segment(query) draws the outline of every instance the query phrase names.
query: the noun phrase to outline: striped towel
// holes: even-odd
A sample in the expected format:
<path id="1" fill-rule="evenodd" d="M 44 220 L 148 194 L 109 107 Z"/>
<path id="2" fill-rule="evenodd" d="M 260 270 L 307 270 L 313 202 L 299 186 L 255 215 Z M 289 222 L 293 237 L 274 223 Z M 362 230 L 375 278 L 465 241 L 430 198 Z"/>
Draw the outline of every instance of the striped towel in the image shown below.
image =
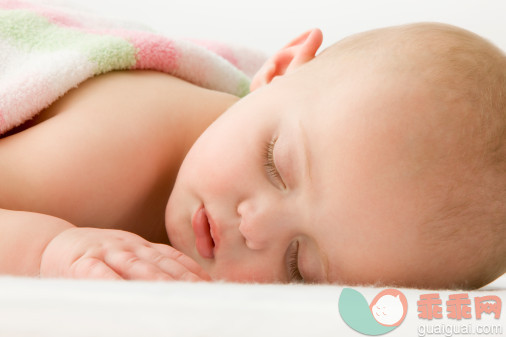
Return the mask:
<path id="1" fill-rule="evenodd" d="M 263 55 L 253 50 L 215 42 L 171 38 L 158 34 L 146 27 L 135 23 L 103 18 L 95 14 L 73 9 L 15 0 L 0 0 L 0 135 L 31 118 L 78 84 L 91 77 L 114 70 L 137 69 L 154 70 L 167 73 L 203 87 L 233 94 L 242 97 L 248 93 L 250 78 L 264 60 Z"/>

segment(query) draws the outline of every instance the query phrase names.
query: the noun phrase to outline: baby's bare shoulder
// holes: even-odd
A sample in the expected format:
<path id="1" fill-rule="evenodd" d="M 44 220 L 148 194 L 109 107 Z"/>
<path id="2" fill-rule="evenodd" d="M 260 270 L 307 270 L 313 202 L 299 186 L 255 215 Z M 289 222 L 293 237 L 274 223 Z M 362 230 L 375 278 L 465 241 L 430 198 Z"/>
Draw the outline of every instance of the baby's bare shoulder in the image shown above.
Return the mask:
<path id="1" fill-rule="evenodd" d="M 196 102 L 195 95 L 201 95 L 202 88 L 165 74 L 149 71 L 110 72 L 89 80 L 69 92 L 31 121 L 12 131 L 5 137 L 0 138 L 0 174 L 3 189 L 0 193 L 0 208 L 26 210 L 44 213 L 68 219 L 77 218 L 83 219 L 90 214 L 100 214 L 104 217 L 111 216 L 104 222 L 114 222 L 115 210 L 117 216 L 123 209 L 139 205 L 139 197 L 149 197 L 151 187 L 161 180 L 172 180 L 164 175 L 176 173 L 183 155 L 182 142 L 176 140 L 185 135 L 188 119 L 194 110 L 202 108 Z"/>

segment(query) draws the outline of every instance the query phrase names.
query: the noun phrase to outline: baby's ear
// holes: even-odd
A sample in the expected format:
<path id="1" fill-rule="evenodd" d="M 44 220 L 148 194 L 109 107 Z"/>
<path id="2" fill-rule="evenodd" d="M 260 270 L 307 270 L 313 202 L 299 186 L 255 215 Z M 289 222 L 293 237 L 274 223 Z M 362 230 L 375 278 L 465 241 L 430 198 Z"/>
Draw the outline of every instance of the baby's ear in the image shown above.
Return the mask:
<path id="1" fill-rule="evenodd" d="M 269 58 L 255 75 L 252 80 L 250 87 L 250 91 L 253 91 L 271 82 L 274 77 L 283 75 L 289 73 L 314 58 L 317 50 L 321 45 L 323 39 L 322 32 L 316 28 L 308 31 L 300 35 Z"/>

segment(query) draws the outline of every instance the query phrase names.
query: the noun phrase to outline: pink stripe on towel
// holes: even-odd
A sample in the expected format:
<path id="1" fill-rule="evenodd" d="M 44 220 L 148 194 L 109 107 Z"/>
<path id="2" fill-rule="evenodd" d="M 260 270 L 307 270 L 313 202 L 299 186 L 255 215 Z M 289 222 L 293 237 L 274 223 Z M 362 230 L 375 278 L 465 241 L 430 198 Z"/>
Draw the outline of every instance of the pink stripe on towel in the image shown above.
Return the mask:
<path id="1" fill-rule="evenodd" d="M 124 30 L 119 30 L 94 31 L 94 33 L 112 35 L 123 38 L 133 44 L 137 51 L 136 58 L 137 58 L 137 62 L 133 69 L 150 69 L 169 73 L 173 73 L 177 67 L 179 54 L 174 45 L 173 41 L 164 37 L 148 32 Z"/>
<path id="2" fill-rule="evenodd" d="M 31 3 L 15 0 L 0 0 L 0 8 L 5 9 L 11 9 L 28 10 L 41 16 L 47 18 L 50 22 L 65 26 L 76 27 L 82 26 L 79 20 L 72 17 L 65 13 L 61 13 L 56 10 L 51 8 L 47 8 Z"/>

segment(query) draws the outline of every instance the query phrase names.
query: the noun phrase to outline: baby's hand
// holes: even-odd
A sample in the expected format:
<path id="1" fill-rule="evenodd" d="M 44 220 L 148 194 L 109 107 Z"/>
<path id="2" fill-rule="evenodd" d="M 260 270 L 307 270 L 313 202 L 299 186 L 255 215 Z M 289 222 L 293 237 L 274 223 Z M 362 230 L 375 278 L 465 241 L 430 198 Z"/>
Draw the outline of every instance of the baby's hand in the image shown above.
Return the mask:
<path id="1" fill-rule="evenodd" d="M 57 235 L 48 245 L 43 252 L 40 269 L 40 277 L 90 278 L 99 279 L 173 280 L 196 281 L 206 281 L 211 280 L 210 276 L 192 259 L 168 245 L 152 243 L 135 234 L 121 230 L 90 228 L 70 228 Z"/>

